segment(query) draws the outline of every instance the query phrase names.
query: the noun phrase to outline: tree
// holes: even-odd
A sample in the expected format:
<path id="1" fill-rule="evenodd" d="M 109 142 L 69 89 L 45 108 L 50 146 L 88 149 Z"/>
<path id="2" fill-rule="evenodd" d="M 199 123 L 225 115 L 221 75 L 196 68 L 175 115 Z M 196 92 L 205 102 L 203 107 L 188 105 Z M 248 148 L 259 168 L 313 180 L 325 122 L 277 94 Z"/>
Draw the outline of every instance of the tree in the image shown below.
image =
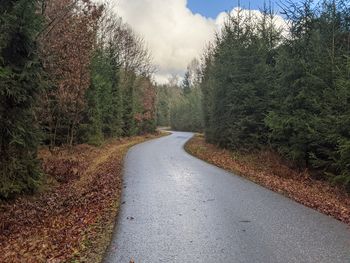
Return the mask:
<path id="1" fill-rule="evenodd" d="M 46 105 L 43 108 L 43 124 L 48 132 L 51 146 L 63 144 L 73 145 L 86 105 L 85 94 L 90 85 L 90 64 L 93 54 L 93 50 L 96 33 L 97 22 L 102 13 L 102 8 L 95 5 L 90 1 L 58 0 L 52 0 L 45 10 L 45 17 L 49 24 L 56 19 L 57 13 L 64 13 L 63 17 L 41 37 L 41 53 L 44 63 L 44 67 L 48 74 L 51 82 L 51 86 L 44 95 L 42 102 Z M 67 6 L 70 7 L 67 11 Z"/>
<path id="2" fill-rule="evenodd" d="M 169 110 L 170 124 L 173 130 L 189 131 L 203 131 L 203 121 L 202 98 L 202 93 L 199 87 L 199 63 L 195 58 L 189 65 L 183 81 L 181 87 L 173 87 L 172 90 L 181 89 L 180 95 L 174 98 L 169 105 L 170 112 Z"/>
<path id="3" fill-rule="evenodd" d="M 136 121 L 137 131 L 142 134 L 153 132 L 156 128 L 156 88 L 149 78 L 140 77 L 138 81 L 139 88 L 136 95 L 137 104 L 135 117 Z"/>
<path id="4" fill-rule="evenodd" d="M 93 143 L 101 141 L 101 136 L 105 138 L 134 135 L 140 133 L 149 132 L 155 130 L 155 95 L 154 86 L 150 80 L 152 72 L 152 68 L 149 51 L 144 47 L 143 40 L 136 35 L 120 18 L 116 17 L 114 13 L 105 7 L 101 18 L 98 22 L 98 31 L 95 42 L 93 63 L 91 69 L 91 84 L 87 91 L 91 96 L 86 97 L 88 104 L 85 108 L 85 117 L 80 125 L 80 132 L 82 137 L 82 141 L 87 140 Z"/>
<path id="5" fill-rule="evenodd" d="M 227 20 L 222 30 L 217 36 L 215 45 L 204 58 L 201 81 L 204 97 L 205 118 L 207 139 L 224 147 L 235 149 L 257 148 L 267 142 L 267 131 L 264 121 L 265 116 L 269 109 L 269 98 L 273 85 L 275 61 L 275 50 L 280 37 L 280 32 L 274 25 L 273 21 L 274 17 L 272 12 L 263 12 L 260 18 L 252 13 L 245 12 L 237 8 L 234 13 L 228 16 Z"/>
<path id="6" fill-rule="evenodd" d="M 157 115 L 157 125 L 160 126 L 170 127 L 171 126 L 171 122 L 170 118 L 171 112 L 172 107 L 174 106 L 183 94 L 183 90 L 178 85 L 178 78 L 174 76 L 173 76 L 166 85 L 159 85 L 156 87 L 156 91 L 157 95 L 156 99 L 157 107 L 156 105 Z"/>
<path id="7" fill-rule="evenodd" d="M 38 2 L 33 0 L 2 1 L 0 9 L 0 119 L 0 198 L 8 198 L 18 193 L 32 191 L 39 185 L 41 174 L 37 157 L 37 149 L 40 139 L 38 123 L 35 114 L 38 98 L 43 87 L 42 81 L 43 77 L 42 67 L 38 57 L 38 52 L 36 38 L 42 23 L 42 17 L 37 13 Z"/>
<path id="8" fill-rule="evenodd" d="M 310 0 L 296 3 L 289 0 L 283 7 L 289 26 L 287 37 L 281 39 L 281 33 L 275 25 L 273 11 L 265 7 L 256 18 L 254 12 L 237 9 L 229 17 L 222 30 L 217 35 L 216 40 L 205 53 L 202 62 L 200 84 L 203 94 L 203 105 L 206 140 L 234 150 L 267 148 L 273 148 L 301 169 L 312 169 L 312 175 L 342 184 L 350 190 L 349 153 L 350 137 L 348 124 L 349 114 L 349 91 L 350 23 L 350 8 L 347 1 L 339 0 L 325 0 L 315 3 Z"/>
<path id="9" fill-rule="evenodd" d="M 187 94 L 182 94 L 173 104 L 170 109 L 170 122 L 172 129 L 182 131 L 192 131 L 201 132 L 203 129 L 202 100 L 201 90 L 198 88 L 194 88 Z"/>
<path id="10" fill-rule="evenodd" d="M 190 73 L 187 71 L 185 74 L 184 78 L 182 82 L 182 87 L 184 95 L 185 94 L 189 94 L 191 91 L 190 77 Z"/>

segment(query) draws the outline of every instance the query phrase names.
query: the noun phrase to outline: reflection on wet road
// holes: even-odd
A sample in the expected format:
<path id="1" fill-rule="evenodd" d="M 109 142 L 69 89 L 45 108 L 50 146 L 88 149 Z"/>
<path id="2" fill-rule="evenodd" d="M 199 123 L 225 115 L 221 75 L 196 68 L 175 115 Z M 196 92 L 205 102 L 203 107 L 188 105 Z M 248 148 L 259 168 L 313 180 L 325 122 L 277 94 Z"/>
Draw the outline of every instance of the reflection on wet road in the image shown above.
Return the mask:
<path id="1" fill-rule="evenodd" d="M 176 132 L 171 135 L 141 144 L 131 149 L 126 159 L 124 180 L 123 201 L 113 240 L 105 260 L 109 263 L 119 262 L 128 263 L 132 257 L 136 263 L 177 262 L 185 263 L 201 262 L 205 263 L 230 262 L 264 263 L 283 262 L 330 262 L 350 262 L 350 230 L 346 225 L 244 179 L 205 163 L 187 154 L 183 149 L 183 145 L 193 134 Z"/>

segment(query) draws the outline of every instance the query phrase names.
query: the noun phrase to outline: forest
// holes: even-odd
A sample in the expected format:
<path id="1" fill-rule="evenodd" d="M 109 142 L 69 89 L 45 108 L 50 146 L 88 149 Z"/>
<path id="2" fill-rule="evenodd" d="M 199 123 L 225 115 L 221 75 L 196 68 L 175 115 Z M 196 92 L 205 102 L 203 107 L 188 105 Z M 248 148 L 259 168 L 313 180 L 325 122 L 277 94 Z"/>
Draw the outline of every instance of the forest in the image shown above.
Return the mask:
<path id="1" fill-rule="evenodd" d="M 153 262 L 169 260 L 176 262 L 198 261 L 207 262 L 247 261 L 280 262 L 284 260 L 335 261 L 349 258 L 350 190 L 350 2 L 346 0 L 286 0 L 279 3 L 278 14 L 268 2 L 259 11 L 236 7 L 225 16 L 222 24 L 189 8 L 190 1 L 169 0 L 124 2 L 125 7 L 137 21 L 136 25 L 118 14 L 119 10 L 112 1 L 92 0 L 1 0 L 0 7 L 0 262 Z M 189 19 L 181 22 L 167 17 L 162 20 L 175 26 L 166 33 L 176 37 L 183 25 L 198 28 L 217 29 L 201 52 L 195 48 L 167 47 L 172 38 L 166 39 L 158 50 L 140 35 L 157 23 L 158 14 L 148 14 L 151 21 L 144 21 L 134 9 L 144 4 L 149 12 L 157 13 L 156 4 L 162 8 Z M 184 56 L 189 60 L 174 58 L 166 60 L 163 56 Z M 192 50 L 199 51 L 200 57 L 192 58 Z M 165 85 L 158 80 L 172 75 Z M 159 64 L 159 55 L 169 66 Z M 156 66 L 151 51 L 158 60 Z M 188 37 L 188 31 L 179 35 Z"/>
<path id="2" fill-rule="evenodd" d="M 209 43 L 200 60 L 194 59 L 189 65 L 182 82 L 175 75 L 166 85 L 156 85 L 151 79 L 155 70 L 150 53 L 143 40 L 106 5 L 98 5 L 89 0 L 15 1 L 8 0 L 1 5 L 0 72 L 0 122 L 0 197 L 6 198 L 25 192 L 34 192 L 43 176 L 37 156 L 38 147 L 47 146 L 52 150 L 63 145 L 85 144 L 100 145 L 107 139 L 142 134 L 154 131 L 157 126 L 170 126 L 175 130 L 204 132 L 207 141 L 227 149 L 244 151 L 272 149 L 291 161 L 299 170 L 310 169 L 316 178 L 329 180 L 350 190 L 350 33 L 350 8 L 348 1 L 340 0 L 304 1 L 299 3 L 285 2 L 281 5 L 286 21 L 285 27 L 277 26 L 275 20 L 276 16 L 271 7 L 265 5 L 260 12 L 248 12 L 239 8 L 229 15 L 222 29 L 217 32 L 214 42 Z"/>
<path id="3" fill-rule="evenodd" d="M 324 179 L 350 190 L 350 31 L 350 6 L 348 1 L 338 0 L 324 0 L 317 2 L 306 0 L 299 3 L 288 1 L 281 5 L 282 10 L 287 22 L 285 27 L 276 26 L 276 16 L 271 7 L 266 5 L 258 15 L 255 11 L 247 12 L 239 8 L 230 14 L 224 26 L 216 35 L 215 41 L 209 44 L 196 71 L 196 81 L 188 81 L 193 65 L 189 69 L 182 84 L 183 92 L 170 111 L 169 122 L 174 129 L 183 130 L 204 131 L 206 140 L 223 148 L 241 151 L 258 151 L 264 149 L 272 149 L 291 162 L 297 169 L 310 171 L 316 179 Z"/>
<path id="4" fill-rule="evenodd" d="M 0 198 L 8 198 L 20 193 L 30 193 L 36 189 L 44 176 L 37 155 L 39 147 L 47 146 L 52 150 L 63 145 L 74 145 L 84 143 L 99 145 L 108 138 L 125 137 L 154 131 L 156 127 L 155 111 L 156 89 L 151 77 L 155 69 L 152 63 L 151 55 L 144 42 L 121 18 L 114 13 L 108 4 L 98 5 L 89 0 L 4 0 L 0 6 L 0 176 Z"/>

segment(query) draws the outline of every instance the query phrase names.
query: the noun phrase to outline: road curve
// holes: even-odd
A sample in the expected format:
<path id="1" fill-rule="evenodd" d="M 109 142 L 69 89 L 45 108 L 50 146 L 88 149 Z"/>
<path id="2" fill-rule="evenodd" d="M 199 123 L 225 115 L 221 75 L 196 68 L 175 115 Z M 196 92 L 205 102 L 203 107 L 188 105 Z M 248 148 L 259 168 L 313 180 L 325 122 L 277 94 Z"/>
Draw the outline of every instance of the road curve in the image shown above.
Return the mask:
<path id="1" fill-rule="evenodd" d="M 130 150 L 126 158 L 124 178 L 124 185 L 121 210 L 113 239 L 105 259 L 106 263 L 128 263 L 132 257 L 136 263 L 178 262 L 183 263 L 191 262 L 212 263 L 229 262 L 264 263 L 313 262 L 350 263 L 350 230 L 348 226 L 330 217 L 326 216 L 244 179 L 192 157 L 183 150 L 183 145 L 193 135 L 190 133 L 174 132 L 172 135 L 137 145 Z"/>

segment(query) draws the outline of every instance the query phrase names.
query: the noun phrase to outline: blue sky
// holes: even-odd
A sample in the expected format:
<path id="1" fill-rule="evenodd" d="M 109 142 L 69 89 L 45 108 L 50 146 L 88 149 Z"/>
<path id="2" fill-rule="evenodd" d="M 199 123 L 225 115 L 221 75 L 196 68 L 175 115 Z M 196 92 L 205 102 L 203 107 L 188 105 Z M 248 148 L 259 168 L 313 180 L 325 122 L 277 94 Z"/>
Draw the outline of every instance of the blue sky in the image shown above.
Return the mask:
<path id="1" fill-rule="evenodd" d="M 218 14 L 224 11 L 228 11 L 233 9 L 233 8 L 237 6 L 238 1 L 236 0 L 188 0 L 188 7 L 195 13 L 199 13 L 204 16 L 214 18 L 216 18 Z M 241 0 L 241 7 L 244 8 L 249 8 L 249 4 L 251 8 L 252 9 L 258 9 L 264 6 L 264 1 L 265 0 Z M 275 1 L 272 0 L 271 3 L 275 2 L 274 7 L 275 10 L 278 10 L 278 6 Z M 265 2 L 269 3 L 268 2 L 268 0 Z"/>

